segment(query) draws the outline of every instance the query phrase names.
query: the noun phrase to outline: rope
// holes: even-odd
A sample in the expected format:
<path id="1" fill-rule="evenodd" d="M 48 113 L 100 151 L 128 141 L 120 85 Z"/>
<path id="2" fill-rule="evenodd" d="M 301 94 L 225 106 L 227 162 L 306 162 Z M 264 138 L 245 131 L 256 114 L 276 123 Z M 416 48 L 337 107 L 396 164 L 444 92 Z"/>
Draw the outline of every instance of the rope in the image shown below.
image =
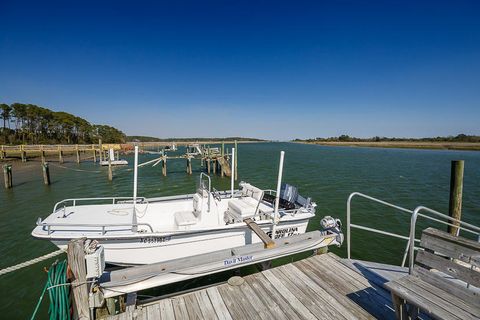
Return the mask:
<path id="1" fill-rule="evenodd" d="M 55 251 L 39 257 L 32 259 L 16 265 L 2 269 L 0 271 L 0 276 L 32 265 L 56 256 L 66 251 L 62 249 L 58 249 L 60 250 Z"/>
<path id="2" fill-rule="evenodd" d="M 103 171 L 95 170 L 88 170 L 78 169 L 70 168 L 65 166 L 54 164 L 50 164 L 50 165 L 61 168 L 74 171 L 81 172 L 89 172 L 96 173 L 100 173 Z"/>

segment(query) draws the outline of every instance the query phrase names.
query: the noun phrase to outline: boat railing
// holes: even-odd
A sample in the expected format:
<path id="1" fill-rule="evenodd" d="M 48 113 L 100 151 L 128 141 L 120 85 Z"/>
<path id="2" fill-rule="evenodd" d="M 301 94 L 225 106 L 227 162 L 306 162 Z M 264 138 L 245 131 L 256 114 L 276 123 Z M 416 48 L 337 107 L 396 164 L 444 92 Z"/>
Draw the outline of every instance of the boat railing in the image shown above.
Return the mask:
<path id="1" fill-rule="evenodd" d="M 413 268 L 414 258 L 414 251 L 422 248 L 415 246 L 415 242 L 419 243 L 420 239 L 415 238 L 416 232 L 416 224 L 419 217 L 449 226 L 453 226 L 457 228 L 457 236 L 461 230 L 462 230 L 475 235 L 480 238 L 480 228 L 449 216 L 424 206 L 418 206 L 413 211 L 388 202 L 358 192 L 354 192 L 348 197 L 347 204 L 347 258 L 351 260 L 351 228 L 359 229 L 400 239 L 407 241 L 407 244 L 403 254 L 403 257 L 401 266 L 405 267 L 407 256 L 409 259 L 409 270 L 411 274 Z M 351 202 L 354 197 L 359 197 L 396 209 L 402 213 L 410 215 L 410 228 L 408 236 L 403 235 L 374 228 L 351 223 Z M 446 221 L 440 219 L 442 219 L 448 220 Z"/>
<path id="2" fill-rule="evenodd" d="M 127 227 L 130 229 L 134 227 L 144 226 L 149 228 L 151 233 L 154 233 L 153 227 L 149 223 L 121 224 L 76 224 L 56 223 L 52 223 L 42 222 L 40 218 L 37 222 L 37 226 L 40 226 L 47 230 L 49 236 L 54 230 L 51 229 L 54 227 L 66 227 L 73 228 L 71 227 L 86 228 L 97 228 L 101 229 L 101 234 L 104 235 L 108 231 L 107 228 L 120 227 Z M 69 229 L 64 231 L 73 231 Z"/>
<path id="3" fill-rule="evenodd" d="M 100 201 L 105 203 L 103 204 L 113 204 L 126 203 L 133 202 L 134 198 L 132 197 L 95 197 L 93 198 L 73 198 L 65 199 L 56 203 L 53 210 L 53 213 L 57 212 L 60 208 L 63 209 L 69 204 L 74 207 L 81 202 L 83 203 L 88 202 L 98 202 Z M 137 197 L 137 203 L 144 203 L 148 200 L 144 197 Z"/>
<path id="4" fill-rule="evenodd" d="M 276 195 L 276 190 L 270 189 L 264 189 L 264 191 L 263 189 L 264 193 L 268 193 L 270 195 Z"/>
<path id="5" fill-rule="evenodd" d="M 202 188 L 202 190 L 206 190 L 204 188 L 204 184 L 203 182 L 205 178 L 208 180 L 208 201 L 208 212 L 210 212 L 210 208 L 211 188 L 211 180 L 210 176 L 202 172 L 200 174 L 199 180 L 200 188 Z"/>

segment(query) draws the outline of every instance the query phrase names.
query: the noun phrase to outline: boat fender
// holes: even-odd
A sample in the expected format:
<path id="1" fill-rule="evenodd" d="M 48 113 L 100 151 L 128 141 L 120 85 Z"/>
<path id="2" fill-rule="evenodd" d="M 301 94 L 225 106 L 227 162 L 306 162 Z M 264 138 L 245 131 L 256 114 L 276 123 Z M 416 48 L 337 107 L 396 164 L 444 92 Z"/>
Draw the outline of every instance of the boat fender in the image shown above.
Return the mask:
<path id="1" fill-rule="evenodd" d="M 337 246 L 341 246 L 342 242 L 343 244 L 344 237 L 343 233 L 341 229 L 342 225 L 340 219 L 336 219 L 330 216 L 326 216 L 322 219 L 321 219 L 320 223 L 322 230 L 321 232 L 323 235 L 336 234 L 335 243 Z"/>

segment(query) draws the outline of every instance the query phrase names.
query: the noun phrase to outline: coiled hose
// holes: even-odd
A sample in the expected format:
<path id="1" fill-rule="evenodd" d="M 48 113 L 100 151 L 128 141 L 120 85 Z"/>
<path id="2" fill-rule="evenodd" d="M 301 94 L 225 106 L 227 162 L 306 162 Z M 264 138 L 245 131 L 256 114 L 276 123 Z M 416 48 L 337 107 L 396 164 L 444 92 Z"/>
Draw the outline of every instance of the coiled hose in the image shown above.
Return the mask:
<path id="1" fill-rule="evenodd" d="M 70 284 L 67 280 L 67 260 L 60 261 L 56 260 L 48 270 L 47 280 L 41 295 L 34 311 L 32 315 L 31 320 L 35 319 L 35 317 L 38 311 L 44 296 L 47 291 L 49 296 L 50 303 L 48 312 L 50 320 L 65 319 L 71 320 L 70 309 L 70 300 L 69 296 L 70 288 Z"/>

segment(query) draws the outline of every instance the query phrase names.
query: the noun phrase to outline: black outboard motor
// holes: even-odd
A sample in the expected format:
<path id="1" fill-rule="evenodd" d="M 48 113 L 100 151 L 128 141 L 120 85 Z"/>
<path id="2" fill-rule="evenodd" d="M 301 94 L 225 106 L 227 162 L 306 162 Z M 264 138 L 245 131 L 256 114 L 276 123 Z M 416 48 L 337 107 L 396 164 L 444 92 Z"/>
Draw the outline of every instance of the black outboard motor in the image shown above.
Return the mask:
<path id="1" fill-rule="evenodd" d="M 320 222 L 321 228 L 322 226 L 322 230 L 321 232 L 323 235 L 336 234 L 335 243 L 337 246 L 341 246 L 343 242 L 344 238 L 341 228 L 342 225 L 340 219 L 336 219 L 330 216 L 325 216 Z"/>

